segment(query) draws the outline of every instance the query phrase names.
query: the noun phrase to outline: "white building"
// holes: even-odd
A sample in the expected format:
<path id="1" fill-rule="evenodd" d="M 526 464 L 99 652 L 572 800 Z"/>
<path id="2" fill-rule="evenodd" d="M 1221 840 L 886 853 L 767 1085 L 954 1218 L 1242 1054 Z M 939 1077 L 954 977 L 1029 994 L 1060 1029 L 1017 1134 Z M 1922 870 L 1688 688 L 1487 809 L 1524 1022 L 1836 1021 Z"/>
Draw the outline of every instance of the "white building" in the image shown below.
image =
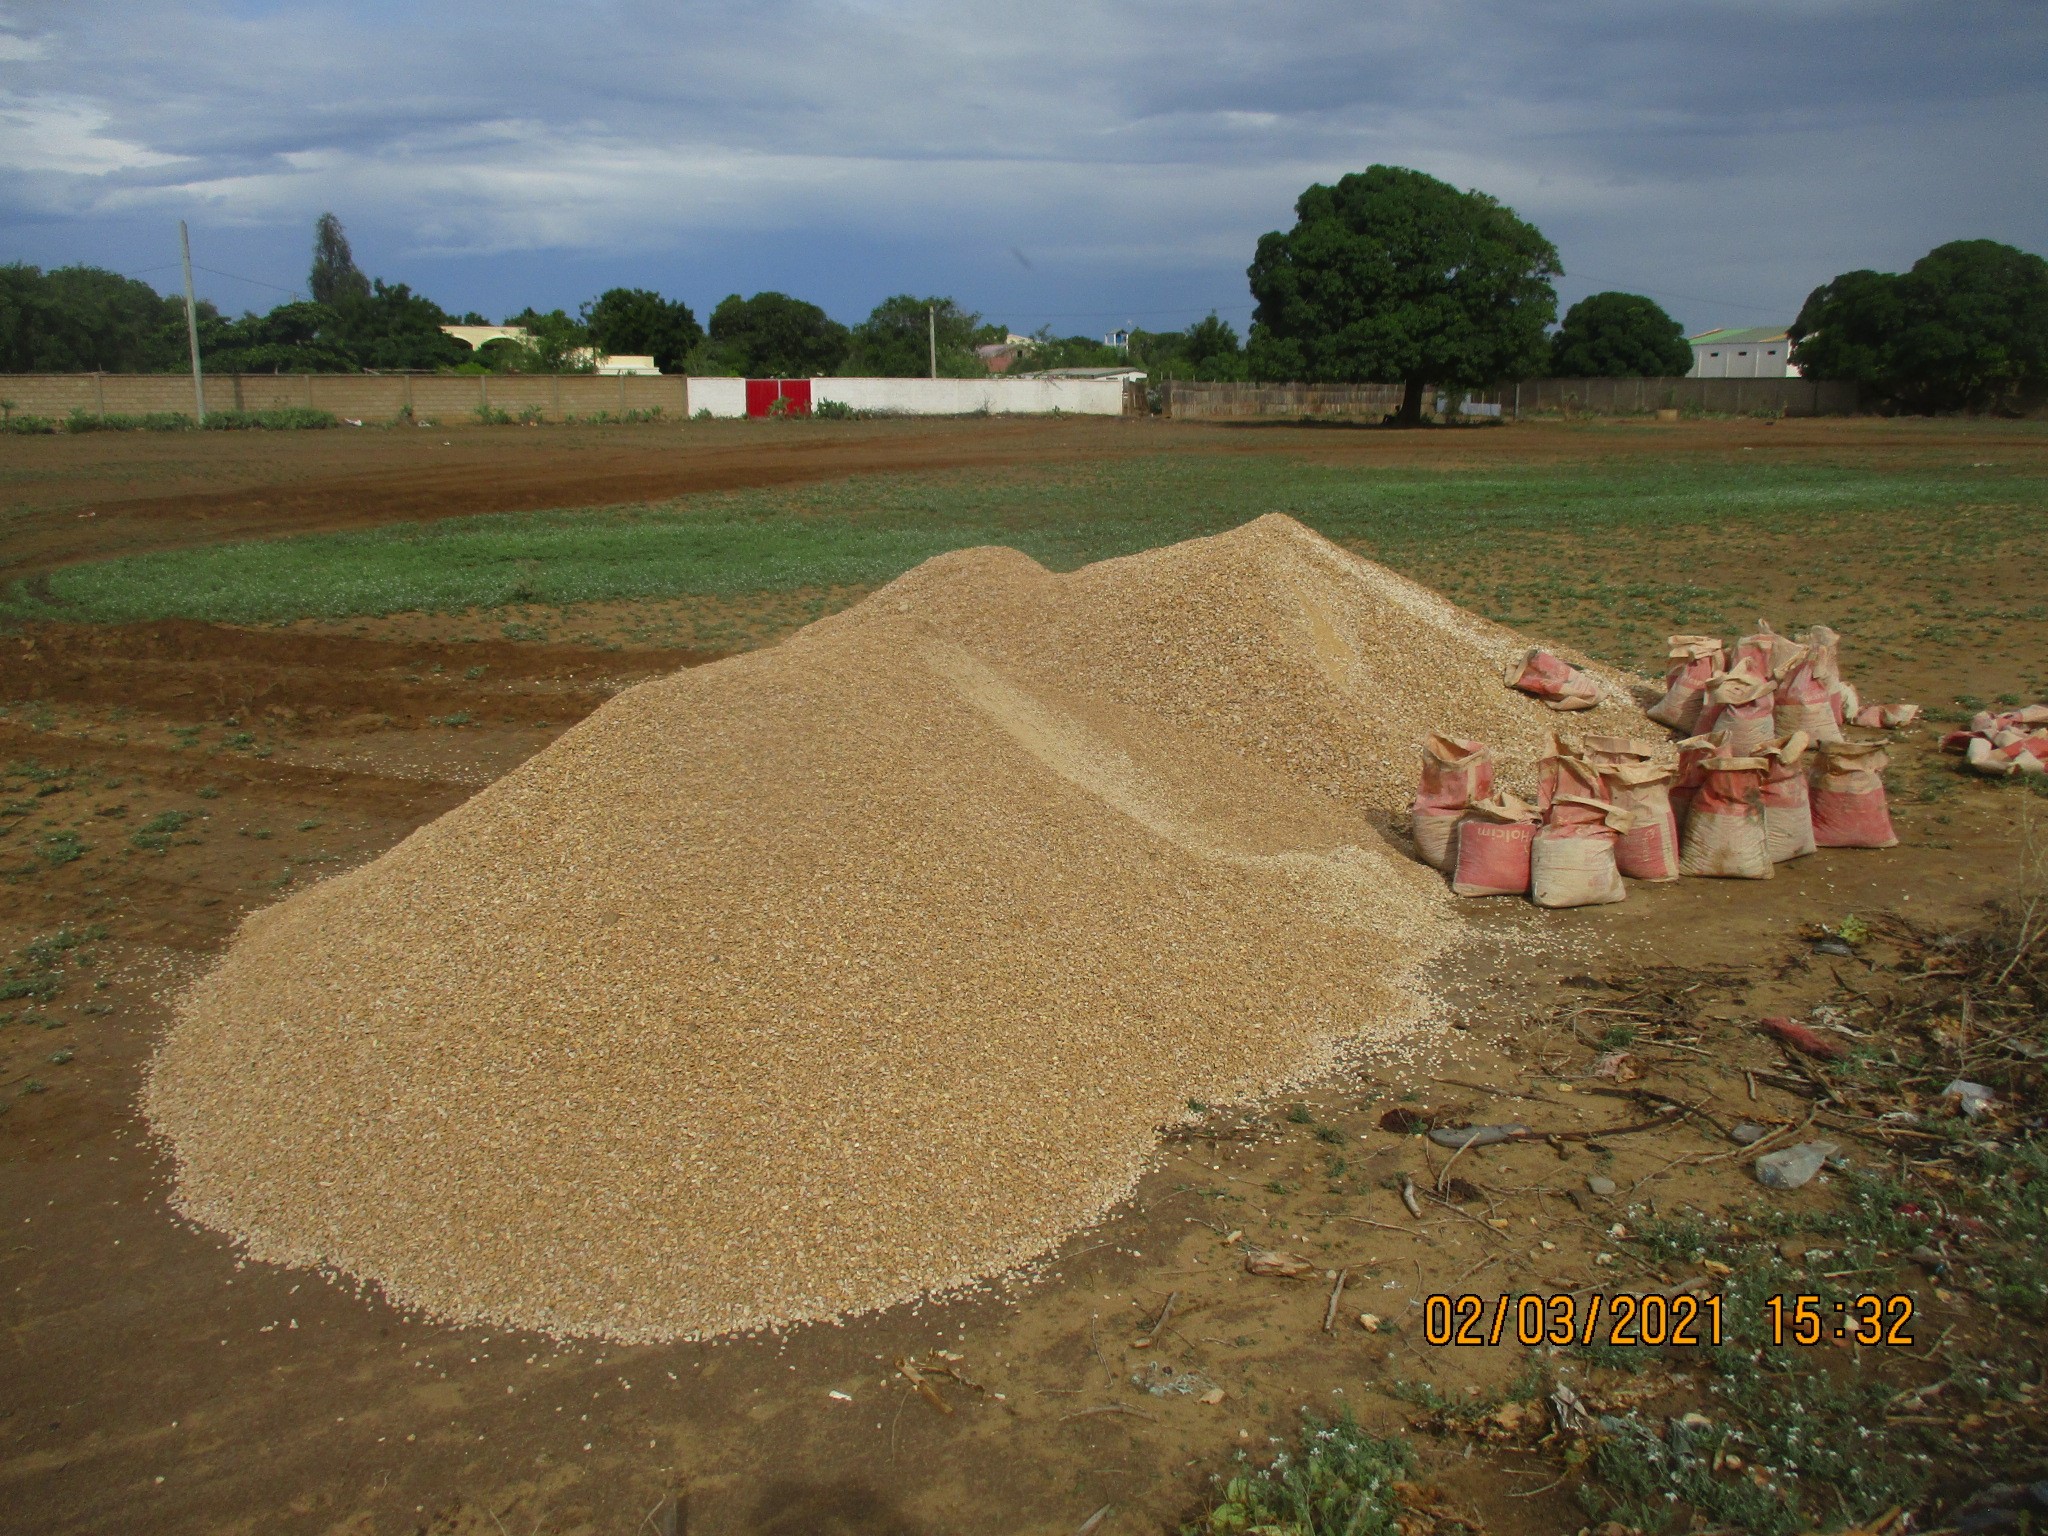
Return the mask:
<path id="1" fill-rule="evenodd" d="M 570 352 L 569 360 L 575 364 L 590 363 L 595 373 L 604 376 L 661 376 L 651 355 L 605 354 L 586 348 Z M 444 324 L 440 328 L 444 333 L 478 351 L 486 344 L 501 340 L 525 343 L 531 340 L 530 332 L 525 327 L 507 326 Z"/>
<path id="2" fill-rule="evenodd" d="M 1790 339 L 1783 327 L 1720 328 L 1688 339 L 1693 352 L 1693 364 L 1686 376 L 1698 378 L 1753 378 L 1798 376 L 1799 370 L 1792 365 Z"/>

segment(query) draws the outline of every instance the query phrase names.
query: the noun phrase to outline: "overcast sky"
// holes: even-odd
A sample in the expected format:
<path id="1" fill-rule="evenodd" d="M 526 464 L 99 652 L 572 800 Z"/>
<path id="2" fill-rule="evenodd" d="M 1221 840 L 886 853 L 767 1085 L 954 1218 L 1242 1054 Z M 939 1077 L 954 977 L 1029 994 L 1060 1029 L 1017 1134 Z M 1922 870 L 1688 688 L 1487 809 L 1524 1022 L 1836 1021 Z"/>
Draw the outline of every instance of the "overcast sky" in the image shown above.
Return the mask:
<path id="1" fill-rule="evenodd" d="M 0 261 L 99 264 L 174 286 L 177 218 L 190 221 L 202 293 L 230 311 L 265 307 L 304 287 L 313 218 L 330 208 L 345 220 L 360 266 L 459 311 L 570 307 L 613 285 L 653 286 L 705 313 L 726 292 L 782 288 L 852 321 L 892 292 L 941 293 L 1018 329 L 1099 332 L 1122 320 L 1167 329 L 1216 310 L 1242 327 L 1250 315 L 1244 272 L 1259 233 L 1288 225 L 1301 188 L 1377 162 L 1407 165 L 1500 196 L 1560 247 L 1563 301 L 1612 287 L 1653 294 L 1688 328 L 1788 321 L 1812 286 L 1847 268 L 1901 269 L 1938 242 L 1985 236 L 2048 252 L 2048 4 L 2041 0 L 1787 0 L 1342 0 L 1260 4 L 1237 0 L 949 0 L 760 0 L 712 5 L 604 0 L 0 3 Z"/>

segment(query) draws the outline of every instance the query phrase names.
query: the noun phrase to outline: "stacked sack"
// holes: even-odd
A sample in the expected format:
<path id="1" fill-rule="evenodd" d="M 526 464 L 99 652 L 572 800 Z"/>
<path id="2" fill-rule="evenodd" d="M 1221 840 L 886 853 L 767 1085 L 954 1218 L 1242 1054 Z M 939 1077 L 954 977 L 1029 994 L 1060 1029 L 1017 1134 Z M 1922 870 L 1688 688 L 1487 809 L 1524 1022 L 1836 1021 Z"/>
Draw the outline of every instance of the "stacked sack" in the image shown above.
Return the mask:
<path id="1" fill-rule="evenodd" d="M 1941 740 L 1942 750 L 1964 754 L 1967 767 L 1980 774 L 1996 777 L 2048 773 L 2048 705 L 2038 704 L 2000 713 L 1981 712 L 1973 718 L 1967 730 L 1947 733 Z"/>
<path id="2" fill-rule="evenodd" d="M 1491 752 L 1479 742 L 1437 734 L 1424 743 L 1422 778 L 1411 820 L 1418 852 L 1463 896 L 1525 895 L 1546 908 L 1594 905 L 1626 899 L 1628 881 L 1665 882 L 1688 876 L 1768 880 L 1778 865 L 1824 848 L 1895 846 L 1881 777 L 1889 759 L 1882 742 L 1852 742 L 1843 737 L 1844 724 L 1903 724 L 1918 716 L 1917 705 L 1864 707 L 1839 670 L 1839 635 L 1820 625 L 1796 640 L 1762 624 L 1730 653 L 1715 636 L 1672 635 L 1665 694 L 1646 714 L 1684 736 L 1670 745 L 1602 735 L 1579 740 L 1555 734 L 1539 764 L 1535 803 L 1495 786 Z M 1597 698 L 1597 686 L 1547 652 L 1531 650 L 1510 670 L 1505 681 L 1560 710 Z M 2048 765 L 2048 705 L 1986 722 L 2035 745 L 2021 749 L 2037 772 Z M 1956 734 L 1977 743 L 1991 751 L 1991 735 Z"/>

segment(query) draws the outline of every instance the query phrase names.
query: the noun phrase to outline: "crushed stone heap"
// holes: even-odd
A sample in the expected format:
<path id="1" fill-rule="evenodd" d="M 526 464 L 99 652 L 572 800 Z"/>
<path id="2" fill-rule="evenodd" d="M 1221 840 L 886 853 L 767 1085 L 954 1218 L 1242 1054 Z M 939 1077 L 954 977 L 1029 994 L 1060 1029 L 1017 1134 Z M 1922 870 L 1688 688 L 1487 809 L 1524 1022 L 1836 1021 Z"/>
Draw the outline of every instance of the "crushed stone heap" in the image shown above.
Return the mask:
<path id="1" fill-rule="evenodd" d="M 250 917 L 216 969 L 186 994 L 150 1073 L 144 1108 L 176 1155 L 178 1207 L 271 1261 L 326 1266 L 377 1282 L 395 1301 L 446 1318 L 643 1342 L 852 1313 L 986 1278 L 1038 1256 L 1130 1190 L 1152 1145 L 1191 1099 L 1229 1102 L 1314 1074 L 1345 1039 L 1390 1038 L 1415 1018 L 1415 970 L 1456 933 L 1451 897 L 1398 843 L 1421 735 L 1445 725 L 1492 743 L 1504 774 L 1526 776 L 1556 717 L 1499 684 L 1502 666 L 1526 641 L 1276 515 L 1224 534 L 1056 575 L 1005 548 L 947 554 L 776 646 L 632 687 L 497 783 L 377 859 Z M 1598 673 L 1611 697 L 1576 726 L 1624 734 L 1646 730 L 1620 678 Z"/>

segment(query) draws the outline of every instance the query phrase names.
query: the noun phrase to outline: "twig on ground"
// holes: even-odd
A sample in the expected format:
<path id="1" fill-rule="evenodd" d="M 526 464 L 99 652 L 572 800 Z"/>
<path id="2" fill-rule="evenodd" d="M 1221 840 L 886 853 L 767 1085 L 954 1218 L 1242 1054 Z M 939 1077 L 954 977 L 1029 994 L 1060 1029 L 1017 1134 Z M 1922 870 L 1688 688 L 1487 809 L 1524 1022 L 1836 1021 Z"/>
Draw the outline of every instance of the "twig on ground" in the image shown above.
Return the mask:
<path id="1" fill-rule="evenodd" d="M 1170 1320 L 1181 1295 L 1179 1289 L 1171 1292 L 1157 1318 L 1141 1337 L 1133 1341 L 1133 1348 L 1151 1348 Z"/>

